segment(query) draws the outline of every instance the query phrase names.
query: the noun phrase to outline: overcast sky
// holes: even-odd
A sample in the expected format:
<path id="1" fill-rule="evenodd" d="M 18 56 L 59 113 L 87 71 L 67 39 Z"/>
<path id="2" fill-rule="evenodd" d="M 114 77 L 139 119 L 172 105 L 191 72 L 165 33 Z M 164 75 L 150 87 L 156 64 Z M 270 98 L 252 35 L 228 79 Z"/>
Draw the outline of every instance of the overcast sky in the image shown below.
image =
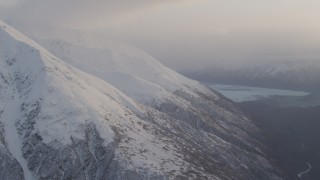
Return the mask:
<path id="1" fill-rule="evenodd" d="M 192 69 L 196 70 L 214 65 L 214 62 L 227 61 L 232 63 L 250 60 L 273 60 L 320 59 L 320 0 L 203 0 L 81 0 L 0 0 L 0 13 L 3 19 L 18 19 L 26 22 L 47 23 L 78 28 L 90 32 L 104 33 L 111 37 L 130 43 L 143 49 L 167 65 L 179 71 Z"/>

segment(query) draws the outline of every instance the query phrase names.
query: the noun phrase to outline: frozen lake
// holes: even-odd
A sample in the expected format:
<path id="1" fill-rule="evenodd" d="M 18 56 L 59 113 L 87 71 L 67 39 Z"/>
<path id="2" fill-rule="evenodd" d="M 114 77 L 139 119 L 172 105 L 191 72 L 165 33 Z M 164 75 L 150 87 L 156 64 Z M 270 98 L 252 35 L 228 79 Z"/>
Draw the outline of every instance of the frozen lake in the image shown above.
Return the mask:
<path id="1" fill-rule="evenodd" d="M 225 96 L 226 97 L 236 102 L 253 101 L 263 98 L 266 98 L 274 96 L 303 96 L 308 95 L 311 93 L 300 91 L 296 91 L 280 89 L 274 89 L 266 88 L 254 87 L 237 85 L 233 85 L 213 84 L 209 84 L 209 87 L 219 92 Z"/>

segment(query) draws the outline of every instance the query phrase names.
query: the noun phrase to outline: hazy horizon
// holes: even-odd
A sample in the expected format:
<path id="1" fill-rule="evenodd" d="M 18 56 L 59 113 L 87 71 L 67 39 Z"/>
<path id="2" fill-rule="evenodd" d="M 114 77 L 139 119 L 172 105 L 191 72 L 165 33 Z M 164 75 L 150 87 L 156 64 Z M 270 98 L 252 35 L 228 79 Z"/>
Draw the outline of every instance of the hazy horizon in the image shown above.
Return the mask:
<path id="1" fill-rule="evenodd" d="M 35 24 L 46 24 L 70 27 L 80 29 L 84 31 L 101 34 L 126 42 L 141 48 L 149 53 L 165 64 L 178 71 L 199 70 L 213 66 L 217 62 L 231 62 L 281 60 L 319 60 L 320 52 L 320 24 L 318 20 L 320 13 L 320 2 L 313 0 L 300 1 L 296 0 L 283 0 L 259 1 L 247 0 L 243 1 L 201 0 L 197 1 L 185 0 L 153 0 L 121 1 L 109 0 L 105 1 L 97 0 L 92 1 L 76 0 L 67 1 L 31 0 L 1 0 L 1 18 Z"/>

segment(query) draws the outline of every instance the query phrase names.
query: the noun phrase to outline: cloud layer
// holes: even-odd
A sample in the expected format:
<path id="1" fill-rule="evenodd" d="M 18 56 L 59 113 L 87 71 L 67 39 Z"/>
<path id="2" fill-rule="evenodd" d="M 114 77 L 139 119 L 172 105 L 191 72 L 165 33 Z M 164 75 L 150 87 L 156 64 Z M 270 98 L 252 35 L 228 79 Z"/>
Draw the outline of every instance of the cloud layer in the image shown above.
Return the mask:
<path id="1" fill-rule="evenodd" d="M 256 0 L 229 1 L 221 0 L 90 0 L 0 0 L 3 14 L 9 19 L 19 20 L 27 23 L 34 22 L 69 26 L 88 31 L 104 33 L 114 38 L 139 46 L 150 53 L 163 62 L 176 69 L 182 69 L 208 67 L 213 66 L 215 61 L 222 61 L 239 62 L 247 60 L 273 60 L 282 59 L 287 60 L 300 58 L 304 59 L 320 57 L 320 0 L 270 0 L 266 1 Z"/>
<path id="2" fill-rule="evenodd" d="M 102 21 L 107 24 L 111 20 L 116 17 L 121 15 L 130 13 L 134 11 L 142 10 L 160 3 L 170 2 L 170 0 L 101 0 L 55 0 L 0 0 L 0 6 L 7 7 L 6 15 L 11 18 L 18 19 L 24 21 L 30 21 L 43 22 L 71 24 L 74 25 L 86 24 L 90 24 L 90 22 Z"/>

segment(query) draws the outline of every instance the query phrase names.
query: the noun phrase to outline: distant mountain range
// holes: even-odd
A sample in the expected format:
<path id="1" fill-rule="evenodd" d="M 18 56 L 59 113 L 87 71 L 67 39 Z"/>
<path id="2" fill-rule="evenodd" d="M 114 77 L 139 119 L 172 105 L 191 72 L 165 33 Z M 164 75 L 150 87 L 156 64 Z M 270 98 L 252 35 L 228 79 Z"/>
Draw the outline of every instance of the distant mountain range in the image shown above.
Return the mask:
<path id="1" fill-rule="evenodd" d="M 320 59 L 318 60 L 285 61 L 272 61 L 264 62 L 254 61 L 250 61 L 239 63 L 228 64 L 224 63 L 216 63 L 214 67 L 204 70 L 200 72 L 184 72 L 185 75 L 194 79 L 207 82 L 212 82 L 226 84 L 232 84 L 247 85 L 264 87 L 273 88 L 280 88 L 297 90 L 316 91 L 320 90 Z"/>

